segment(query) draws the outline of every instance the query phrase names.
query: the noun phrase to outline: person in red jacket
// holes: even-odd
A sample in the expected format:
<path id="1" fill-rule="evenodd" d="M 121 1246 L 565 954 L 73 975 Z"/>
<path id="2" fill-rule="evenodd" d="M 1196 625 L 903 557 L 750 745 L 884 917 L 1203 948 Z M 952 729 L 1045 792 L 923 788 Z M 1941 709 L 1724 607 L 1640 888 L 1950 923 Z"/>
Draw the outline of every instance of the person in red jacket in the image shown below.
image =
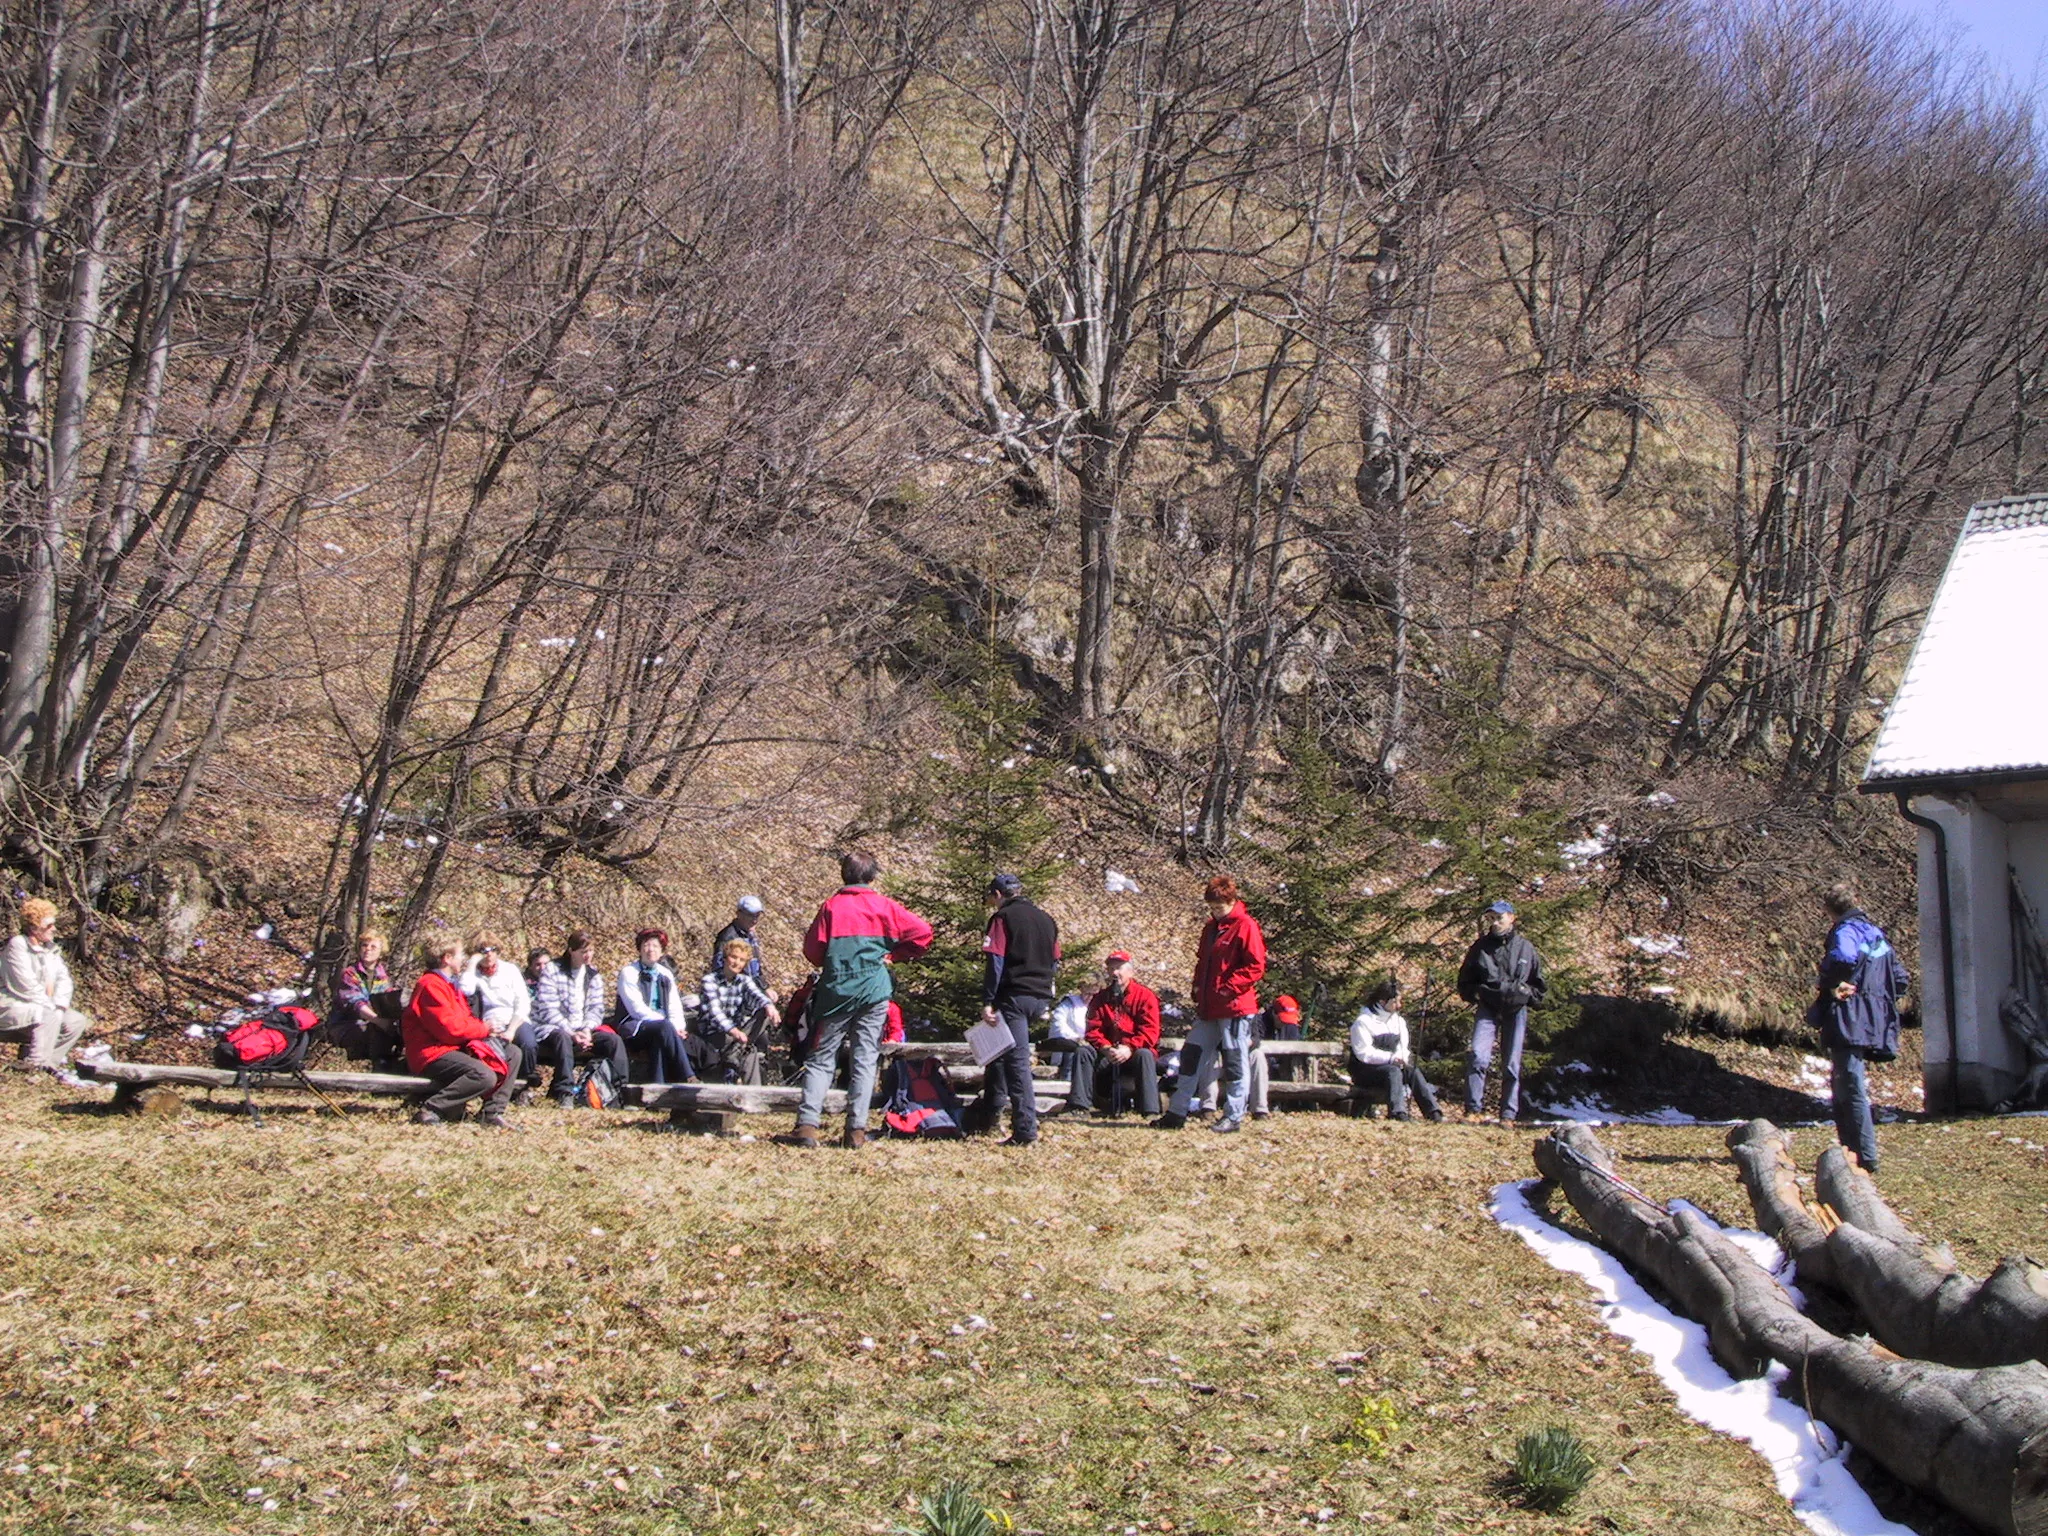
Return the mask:
<path id="1" fill-rule="evenodd" d="M 475 1015 L 456 982 L 464 962 L 462 944 L 451 938 L 431 941 L 422 947 L 420 958 L 425 969 L 399 1022 L 409 1070 L 432 1081 L 435 1089 L 420 1104 L 413 1122 L 428 1125 L 461 1120 L 468 1102 L 482 1098 L 480 1124 L 496 1129 L 507 1125 L 505 1111 L 520 1070 L 518 1047 L 509 1040 L 491 1041 L 489 1025 Z"/>
<path id="2" fill-rule="evenodd" d="M 1211 916 L 1200 938 L 1192 992 L 1198 1017 L 1181 1052 L 1179 1084 L 1168 1112 L 1153 1123 L 1163 1129 L 1178 1129 L 1185 1124 L 1205 1053 L 1217 1053 L 1222 1063 L 1223 1115 L 1212 1129 L 1219 1133 L 1239 1132 L 1249 1096 L 1247 1063 L 1252 1019 L 1260 1009 L 1255 986 L 1266 970 L 1266 953 L 1262 930 L 1240 900 L 1236 883 L 1229 875 L 1210 879 L 1202 895 Z"/>
<path id="3" fill-rule="evenodd" d="M 1156 1117 L 1160 1111 L 1157 1081 L 1157 1052 L 1161 1035 L 1161 1011 L 1158 996 L 1136 978 L 1131 955 L 1119 949 L 1105 957 L 1106 985 L 1095 993 L 1088 1004 L 1085 1036 L 1079 1045 L 1067 1110 L 1071 1112 L 1094 1108 L 1100 1095 L 1107 1093 L 1111 1104 L 1126 1073 L 1135 1077 L 1140 1113 Z"/>

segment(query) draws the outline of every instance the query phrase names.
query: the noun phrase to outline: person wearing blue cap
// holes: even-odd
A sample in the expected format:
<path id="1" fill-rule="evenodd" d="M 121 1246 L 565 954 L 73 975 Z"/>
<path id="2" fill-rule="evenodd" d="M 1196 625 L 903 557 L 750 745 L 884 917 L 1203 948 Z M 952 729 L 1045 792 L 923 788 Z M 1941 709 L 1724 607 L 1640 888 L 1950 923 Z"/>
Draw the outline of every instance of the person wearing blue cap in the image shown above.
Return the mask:
<path id="1" fill-rule="evenodd" d="M 1517 914 L 1513 904 L 1501 899 L 1492 903 L 1482 918 L 1480 935 L 1465 957 L 1457 981 L 1458 996 L 1475 1006 L 1475 1022 L 1468 1059 L 1465 1112 L 1469 1119 L 1481 1116 L 1488 1073 L 1497 1044 L 1501 1054 L 1501 1124 L 1513 1124 L 1518 1114 L 1521 1064 L 1529 1005 L 1542 1002 L 1547 990 L 1541 958 L 1532 943 L 1515 929 Z"/>
<path id="2" fill-rule="evenodd" d="M 991 1130 L 997 1126 L 1004 1104 L 1010 1107 L 1012 1132 L 1004 1145 L 1021 1147 L 1035 1144 L 1039 1128 L 1031 1068 L 1030 1022 L 1051 1011 L 1060 952 L 1057 921 L 1025 897 L 1023 881 L 1014 874 L 996 873 L 986 889 L 991 914 L 984 936 L 984 1022 L 1002 1024 L 1011 1034 L 1013 1045 L 988 1064 L 982 1098 L 977 1113 Z"/>
<path id="3" fill-rule="evenodd" d="M 746 941 L 751 951 L 751 957 L 741 974 L 765 990 L 767 985 L 762 959 L 761 948 L 755 930 L 765 905 L 759 896 L 748 894 L 739 898 L 733 918 L 715 937 L 712 946 L 710 971 L 723 970 L 726 947 L 735 939 Z"/>

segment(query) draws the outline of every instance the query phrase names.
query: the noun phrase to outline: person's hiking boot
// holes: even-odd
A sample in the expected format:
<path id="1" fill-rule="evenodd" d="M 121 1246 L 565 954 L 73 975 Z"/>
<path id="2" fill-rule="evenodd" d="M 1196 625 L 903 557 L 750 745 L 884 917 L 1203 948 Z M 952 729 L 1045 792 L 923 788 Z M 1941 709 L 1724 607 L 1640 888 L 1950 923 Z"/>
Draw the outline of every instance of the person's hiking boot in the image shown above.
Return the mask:
<path id="1" fill-rule="evenodd" d="M 774 1138 L 777 1143 L 809 1150 L 816 1150 L 820 1143 L 818 1127 L 810 1125 L 798 1125 L 793 1131 Z"/>
<path id="2" fill-rule="evenodd" d="M 569 1110 L 577 1107 L 580 1099 L 572 1092 L 552 1095 L 552 1103 L 558 1110 Z"/>
<path id="3" fill-rule="evenodd" d="M 417 1125 L 441 1125 L 446 1123 L 441 1115 L 430 1109 L 422 1107 L 411 1116 L 411 1123 Z"/>
<path id="4" fill-rule="evenodd" d="M 482 1128 L 490 1130 L 506 1130 L 512 1128 L 504 1110 L 493 1110 L 487 1109 L 480 1114 L 479 1123 Z"/>
<path id="5" fill-rule="evenodd" d="M 867 1144 L 868 1134 L 866 1128 L 850 1127 L 845 1131 L 842 1140 L 843 1147 L 850 1150 L 860 1150 Z"/>
<path id="6" fill-rule="evenodd" d="M 1175 1112 L 1167 1111 L 1151 1122 L 1153 1128 L 1161 1130 L 1178 1131 L 1186 1125 L 1186 1116 Z"/>
<path id="7" fill-rule="evenodd" d="M 509 1102 L 513 1107 L 526 1107 L 532 1102 L 533 1092 L 530 1086 L 521 1086 L 512 1095 Z"/>
<path id="8" fill-rule="evenodd" d="M 1269 1109 L 1255 1109 L 1251 1111 L 1251 1118 L 1258 1122 L 1270 1118 L 1271 1112 Z"/>
<path id="9" fill-rule="evenodd" d="M 1021 1138 L 1013 1133 L 998 1144 L 1007 1147 L 1027 1148 L 1035 1145 L 1036 1138 L 1027 1139 Z"/>
<path id="10" fill-rule="evenodd" d="M 1242 1128 L 1241 1123 L 1238 1119 L 1225 1117 L 1210 1127 L 1211 1132 L 1217 1134 L 1232 1134 L 1240 1132 Z"/>

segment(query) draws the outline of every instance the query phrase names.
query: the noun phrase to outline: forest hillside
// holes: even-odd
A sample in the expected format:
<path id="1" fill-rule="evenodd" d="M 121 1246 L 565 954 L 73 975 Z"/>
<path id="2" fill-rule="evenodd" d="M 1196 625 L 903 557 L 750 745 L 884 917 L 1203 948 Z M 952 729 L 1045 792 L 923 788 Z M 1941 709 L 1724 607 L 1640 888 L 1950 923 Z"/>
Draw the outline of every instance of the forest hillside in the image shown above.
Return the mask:
<path id="1" fill-rule="evenodd" d="M 896 888 L 965 937 L 992 867 L 1026 873 L 1077 937 L 1134 944 L 1148 973 L 1184 986 L 1201 876 L 1235 871 L 1274 939 L 1276 980 L 1331 1018 L 1385 968 L 1439 989 L 1483 899 L 1512 897 L 1570 986 L 1766 1033 L 1797 1020 L 1826 880 L 1860 879 L 1878 916 L 1911 939 L 1910 844 L 1891 806 L 1857 798 L 1855 779 L 1964 509 L 2047 479 L 2048 191 L 2025 109 L 1982 94 L 1927 37 L 1831 0 L 1712 10 L 1665 0 L 577 0 L 33 0 L 0 33 L 6 442 L 0 453 L 0 831 L 14 884 L 60 898 L 93 966 L 157 1013 L 343 952 L 355 932 L 491 922 L 522 944 L 660 920 L 698 944 L 754 889 L 782 968 L 842 846 L 876 846 Z M 958 967 L 906 977 L 923 1015 L 944 1020 Z"/>

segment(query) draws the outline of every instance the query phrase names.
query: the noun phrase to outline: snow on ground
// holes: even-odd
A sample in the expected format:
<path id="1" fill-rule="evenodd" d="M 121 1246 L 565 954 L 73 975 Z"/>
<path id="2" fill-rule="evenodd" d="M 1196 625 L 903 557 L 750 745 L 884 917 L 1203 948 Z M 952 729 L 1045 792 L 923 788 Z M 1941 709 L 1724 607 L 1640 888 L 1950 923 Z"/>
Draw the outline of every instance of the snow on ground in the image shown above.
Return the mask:
<path id="1" fill-rule="evenodd" d="M 1615 1257 L 1550 1225 L 1529 1203 L 1525 1192 L 1541 1181 L 1497 1185 L 1489 1212 L 1504 1227 L 1521 1237 L 1553 1268 L 1580 1277 L 1600 1300 L 1606 1326 L 1646 1356 L 1684 1414 L 1717 1432 L 1745 1441 L 1764 1459 L 1797 1518 L 1821 1536 L 1912 1536 L 1909 1528 L 1884 1519 L 1846 1468 L 1847 1444 L 1775 1389 L 1790 1373 L 1776 1365 L 1765 1379 L 1737 1382 L 1711 1358 L 1705 1328 L 1659 1306 Z M 1760 1234 L 1729 1230 L 1725 1234 L 1775 1273 L 1786 1266 L 1778 1245 Z"/>

